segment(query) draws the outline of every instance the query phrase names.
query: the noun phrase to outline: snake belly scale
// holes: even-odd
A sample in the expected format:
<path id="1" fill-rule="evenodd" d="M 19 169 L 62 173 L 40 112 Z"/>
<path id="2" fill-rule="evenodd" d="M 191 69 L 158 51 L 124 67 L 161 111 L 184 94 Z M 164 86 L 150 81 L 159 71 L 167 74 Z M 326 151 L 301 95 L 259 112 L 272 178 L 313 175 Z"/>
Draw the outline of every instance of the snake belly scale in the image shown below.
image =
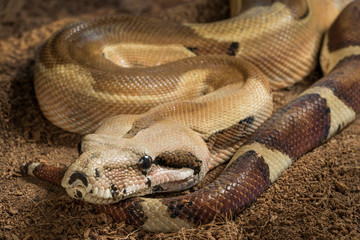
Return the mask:
<path id="1" fill-rule="evenodd" d="M 297 159 L 334 135 L 350 123 L 360 112 L 360 34 L 355 22 L 360 22 L 360 1 L 329 0 L 290 1 L 245 1 L 234 1 L 239 15 L 228 20 L 205 24 L 190 24 L 168 23 L 157 19 L 126 16 L 114 16 L 73 24 L 64 28 L 46 42 L 38 57 L 35 73 L 35 89 L 41 110 L 52 123 L 66 130 L 86 134 L 81 143 L 79 158 L 67 169 L 36 163 L 27 163 L 22 166 L 23 172 L 63 187 L 70 196 L 96 204 L 99 210 L 107 213 L 115 219 L 153 231 L 173 231 L 210 222 L 217 216 L 236 214 L 251 203 Z M 301 80 L 314 69 L 322 37 L 326 33 L 320 59 L 325 76 L 278 112 L 272 115 L 272 103 L 271 90 L 289 86 Z M 191 194 L 165 198 L 147 198 L 142 195 L 161 192 L 178 191 L 197 185 L 209 170 L 229 160 L 226 168 L 214 182 Z"/>

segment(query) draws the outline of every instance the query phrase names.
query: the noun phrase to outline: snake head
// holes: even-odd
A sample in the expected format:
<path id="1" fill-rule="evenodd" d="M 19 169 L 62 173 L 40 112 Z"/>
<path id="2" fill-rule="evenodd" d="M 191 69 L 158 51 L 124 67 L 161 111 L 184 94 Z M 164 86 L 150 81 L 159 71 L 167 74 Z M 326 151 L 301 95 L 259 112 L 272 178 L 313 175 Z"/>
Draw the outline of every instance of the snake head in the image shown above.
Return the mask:
<path id="1" fill-rule="evenodd" d="M 71 197 L 94 203 L 103 204 L 114 203 L 126 198 L 161 192 L 184 190 L 197 184 L 207 172 L 207 159 L 209 155 L 206 145 L 200 136 L 187 127 L 171 121 L 161 121 L 146 129 L 140 131 L 133 137 L 124 137 L 124 131 L 111 131 L 111 127 L 107 125 L 93 134 L 86 135 L 82 141 L 80 149 L 81 153 L 79 157 L 68 169 L 62 181 L 62 185 Z"/>

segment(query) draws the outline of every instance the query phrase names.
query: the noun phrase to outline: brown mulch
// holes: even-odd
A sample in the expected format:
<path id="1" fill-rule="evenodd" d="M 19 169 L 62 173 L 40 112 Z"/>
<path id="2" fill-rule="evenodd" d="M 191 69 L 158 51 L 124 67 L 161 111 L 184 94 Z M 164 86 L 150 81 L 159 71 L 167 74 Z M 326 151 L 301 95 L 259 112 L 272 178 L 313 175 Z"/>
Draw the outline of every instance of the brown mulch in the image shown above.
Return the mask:
<path id="1" fill-rule="evenodd" d="M 153 234 L 116 222 L 102 214 L 95 213 L 90 205 L 81 205 L 67 196 L 63 190 L 30 178 L 24 178 L 19 173 L 20 163 L 31 161 L 39 161 L 51 164 L 62 164 L 69 165 L 77 156 L 76 146 L 81 136 L 58 129 L 45 119 L 39 109 L 33 87 L 33 71 L 35 55 L 43 42 L 54 32 L 66 24 L 75 20 L 117 13 L 125 13 L 154 16 L 181 21 L 212 21 L 226 17 L 229 11 L 223 0 L 179 0 L 175 1 L 157 0 L 80 0 L 76 1 L 8 0 L 0 0 L 0 172 L 0 239 L 172 239 L 360 239 L 360 118 L 335 137 L 300 159 L 275 182 L 254 204 L 233 220 L 219 221 L 193 229 L 184 229 L 176 233 L 166 234 Z M 314 77 L 287 90 L 276 92 L 274 98 L 278 108 L 310 84 Z"/>

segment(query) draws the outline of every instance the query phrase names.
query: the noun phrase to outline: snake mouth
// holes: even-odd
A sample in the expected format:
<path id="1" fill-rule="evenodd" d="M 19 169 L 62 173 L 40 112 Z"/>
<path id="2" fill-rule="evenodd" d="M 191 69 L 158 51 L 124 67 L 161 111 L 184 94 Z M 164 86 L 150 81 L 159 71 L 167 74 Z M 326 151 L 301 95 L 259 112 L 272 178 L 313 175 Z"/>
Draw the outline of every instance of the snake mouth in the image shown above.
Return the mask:
<path id="1" fill-rule="evenodd" d="M 178 191 L 182 189 L 186 189 L 197 183 L 192 177 L 194 170 L 190 169 L 167 169 L 166 172 L 160 172 L 154 175 L 149 175 L 144 179 L 148 179 L 144 183 L 135 187 L 131 186 L 119 185 L 110 181 L 105 181 L 104 179 L 101 181 L 95 179 L 94 176 L 89 176 L 86 169 L 82 168 L 71 171 L 66 174 L 62 181 L 62 185 L 65 189 L 68 195 L 73 198 L 96 204 L 113 204 L 131 196 L 140 196 L 153 193 L 174 191 Z"/>
<path id="2" fill-rule="evenodd" d="M 89 177 L 86 173 L 87 171 L 83 169 L 82 171 L 77 170 L 70 172 L 66 174 L 62 181 L 62 186 L 66 191 L 69 196 L 75 199 L 82 200 L 90 203 L 99 204 L 108 204 L 115 203 L 127 197 L 127 195 L 132 194 L 132 192 L 126 192 L 126 189 L 124 187 L 120 192 L 112 183 L 106 183 L 102 182 L 99 187 L 99 182 L 94 181 L 94 177 Z"/>
<path id="3" fill-rule="evenodd" d="M 86 174 L 80 171 L 76 171 L 71 173 L 70 177 L 64 178 L 62 184 L 68 194 L 73 198 L 86 201 L 91 203 L 104 204 L 113 203 L 117 201 L 114 199 L 114 195 L 110 189 L 106 189 L 103 187 L 95 187 L 91 184 L 89 179 Z"/>

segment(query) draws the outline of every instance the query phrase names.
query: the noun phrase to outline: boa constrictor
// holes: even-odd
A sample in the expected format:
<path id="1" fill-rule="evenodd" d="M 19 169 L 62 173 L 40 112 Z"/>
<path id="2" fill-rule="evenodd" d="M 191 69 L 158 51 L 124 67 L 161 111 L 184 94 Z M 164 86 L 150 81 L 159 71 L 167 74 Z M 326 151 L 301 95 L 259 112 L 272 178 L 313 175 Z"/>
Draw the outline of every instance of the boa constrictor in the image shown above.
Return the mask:
<path id="1" fill-rule="evenodd" d="M 81 133 L 95 132 L 84 137 L 80 149 L 80 156 L 67 170 L 38 163 L 27 163 L 21 167 L 25 173 L 64 187 L 70 196 L 97 204 L 98 208 L 116 219 L 152 231 L 172 231 L 212 221 L 218 215 L 227 216 L 239 212 L 253 201 L 297 159 L 338 132 L 351 122 L 360 112 L 360 1 L 354 1 L 335 19 L 350 1 L 331 0 L 323 1 L 281 0 L 283 1 L 242 1 L 239 15 L 228 20 L 205 24 L 182 24 L 166 22 L 157 19 L 126 16 L 109 17 L 70 25 L 52 37 L 43 47 L 36 64 L 35 89 L 41 109 L 50 121 L 66 130 Z M 321 54 L 321 63 L 325 76 L 268 120 L 272 110 L 271 88 L 285 87 L 299 81 L 313 70 L 322 36 L 328 28 Z M 152 198 L 138 197 L 146 194 L 187 189 L 198 183 L 209 170 L 230 159 L 228 165 L 214 182 L 191 194 L 164 198 Z"/>

